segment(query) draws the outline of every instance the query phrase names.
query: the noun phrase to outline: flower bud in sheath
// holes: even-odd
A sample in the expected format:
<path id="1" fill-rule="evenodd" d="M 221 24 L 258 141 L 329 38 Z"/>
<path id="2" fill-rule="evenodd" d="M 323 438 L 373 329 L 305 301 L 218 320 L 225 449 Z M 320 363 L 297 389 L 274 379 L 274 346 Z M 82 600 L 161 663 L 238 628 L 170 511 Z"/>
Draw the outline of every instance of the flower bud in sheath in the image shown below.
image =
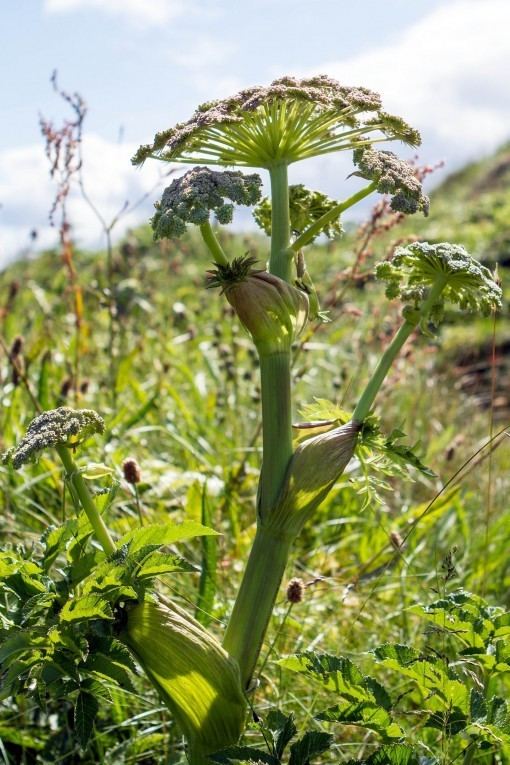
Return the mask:
<path id="1" fill-rule="evenodd" d="M 293 341 L 300 333 L 304 327 L 308 317 L 309 301 L 306 293 L 267 271 L 252 269 L 256 259 L 249 257 L 234 260 L 226 266 L 220 266 L 214 271 L 208 273 L 208 287 L 220 286 L 245 328 L 250 334 L 261 355 L 275 353 L 289 350 Z"/>
<path id="2" fill-rule="evenodd" d="M 190 762 L 206 761 L 206 755 L 236 743 L 242 731 L 245 713 L 245 702 L 240 681 L 238 665 L 207 630 L 185 612 L 173 604 L 169 607 L 158 603 L 146 601 L 127 607 L 127 621 L 124 638 L 171 711 L 184 734 L 190 747 Z"/>
<path id="3" fill-rule="evenodd" d="M 300 444 L 291 459 L 277 507 L 270 521 L 272 527 L 274 523 L 286 531 L 298 534 L 308 517 L 323 501 L 348 464 L 353 455 L 361 428 L 361 424 L 351 421 L 337 428 L 308 439 Z"/>

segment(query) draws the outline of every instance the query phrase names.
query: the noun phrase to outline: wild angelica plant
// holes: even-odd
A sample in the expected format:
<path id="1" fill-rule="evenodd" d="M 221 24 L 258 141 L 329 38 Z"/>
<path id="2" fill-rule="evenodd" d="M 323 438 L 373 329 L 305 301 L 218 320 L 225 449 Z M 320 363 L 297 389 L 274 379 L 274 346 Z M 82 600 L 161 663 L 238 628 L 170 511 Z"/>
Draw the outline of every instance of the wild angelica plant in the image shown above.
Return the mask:
<path id="1" fill-rule="evenodd" d="M 405 301 L 402 324 L 360 396 L 352 414 L 328 423 L 295 446 L 293 441 L 291 376 L 293 344 L 309 321 L 321 319 L 313 284 L 307 269 L 303 249 L 321 234 L 338 235 L 341 214 L 375 191 L 391 194 L 393 210 L 428 213 L 428 201 L 411 167 L 387 150 L 377 152 L 373 144 L 398 140 L 412 146 L 419 145 L 419 134 L 400 118 L 383 111 L 380 97 L 368 89 L 343 86 L 324 75 L 301 80 L 286 76 L 266 87 L 249 88 L 232 97 L 200 106 L 189 121 L 157 134 L 152 145 L 141 147 L 133 161 L 139 164 L 149 158 L 196 165 L 167 188 L 152 220 L 155 238 L 181 236 L 190 224 L 198 226 L 215 265 L 207 274 L 208 288 L 219 287 L 252 339 L 260 360 L 262 419 L 262 461 L 256 506 L 257 530 L 221 647 L 214 637 L 173 604 L 161 605 L 147 583 L 160 573 L 183 569 L 175 557 L 155 560 L 164 544 L 186 537 L 186 532 L 147 526 L 113 542 L 69 450 L 75 446 L 66 429 L 62 440 L 50 440 L 62 459 L 73 498 L 83 508 L 105 552 L 105 573 L 117 586 L 100 589 L 97 571 L 90 571 L 90 593 L 95 593 L 94 617 L 111 613 L 125 602 L 118 637 L 126 642 L 166 702 L 187 737 L 191 765 L 203 765 L 215 750 L 234 744 L 241 731 L 244 708 L 243 691 L 249 688 L 293 541 L 333 487 L 358 447 L 380 443 L 400 460 L 424 468 L 412 451 L 381 437 L 371 408 L 395 357 L 412 332 L 440 321 L 445 302 L 484 313 L 500 306 L 501 293 L 488 270 L 475 262 L 460 245 L 419 243 L 398 249 L 394 259 L 377 267 L 375 275 L 388 281 L 387 296 Z M 264 168 L 270 173 L 271 199 L 262 201 L 254 217 L 271 237 L 267 267 L 249 255 L 229 260 L 209 221 L 212 212 L 220 224 L 231 221 L 234 204 L 255 205 L 261 197 L 261 180 L 257 174 L 212 170 L 199 164 Z M 370 182 L 343 202 L 334 202 L 318 192 L 288 185 L 288 166 L 301 160 L 349 149 L 357 169 L 351 174 Z M 201 527 L 187 536 L 209 533 Z M 62 415 L 47 412 L 50 421 Z M 16 450 L 8 458 L 16 461 Z"/>

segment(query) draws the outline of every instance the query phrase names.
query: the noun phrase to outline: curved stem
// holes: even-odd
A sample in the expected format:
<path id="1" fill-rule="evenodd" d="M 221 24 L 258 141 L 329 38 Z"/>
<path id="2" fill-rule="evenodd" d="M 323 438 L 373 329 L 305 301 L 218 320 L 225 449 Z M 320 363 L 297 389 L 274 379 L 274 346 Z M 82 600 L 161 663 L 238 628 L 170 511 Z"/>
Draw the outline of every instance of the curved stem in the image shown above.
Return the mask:
<path id="1" fill-rule="evenodd" d="M 373 182 L 363 189 L 353 195 L 333 208 L 322 216 L 307 228 L 290 246 L 292 251 L 297 252 L 304 246 L 308 244 L 320 233 L 324 226 L 336 220 L 343 212 L 351 207 L 376 190 L 377 184 Z"/>
<path id="2" fill-rule="evenodd" d="M 215 234 L 209 220 L 208 221 L 200 225 L 200 230 L 203 238 L 215 262 L 222 265 L 228 265 L 228 259 Z"/>
<path id="3" fill-rule="evenodd" d="M 111 555 L 116 551 L 116 547 L 102 518 L 90 494 L 89 490 L 72 457 L 68 447 L 61 445 L 56 447 L 57 452 L 64 466 L 67 479 L 81 506 L 89 519 L 95 535 L 107 555 Z"/>
<path id="4" fill-rule="evenodd" d="M 271 250 L 269 262 L 269 272 L 289 282 L 291 281 L 292 252 L 289 251 L 290 237 L 289 197 L 288 184 L 288 169 L 286 164 L 270 167 L 272 217 L 271 222 Z"/>
<path id="5" fill-rule="evenodd" d="M 239 664 L 243 688 L 249 685 L 258 658 L 287 562 L 293 537 L 279 535 L 264 526 L 259 526 L 257 530 L 242 581 L 226 631 L 223 644 L 228 653 L 236 659 Z"/>
<path id="6" fill-rule="evenodd" d="M 405 342 L 421 320 L 426 318 L 437 301 L 446 285 L 446 280 L 442 279 L 433 285 L 427 298 L 420 309 L 415 319 L 406 319 L 397 332 L 383 354 L 373 374 L 363 392 L 353 413 L 352 418 L 355 422 L 363 422 L 369 413 L 376 396 L 390 368 Z"/>

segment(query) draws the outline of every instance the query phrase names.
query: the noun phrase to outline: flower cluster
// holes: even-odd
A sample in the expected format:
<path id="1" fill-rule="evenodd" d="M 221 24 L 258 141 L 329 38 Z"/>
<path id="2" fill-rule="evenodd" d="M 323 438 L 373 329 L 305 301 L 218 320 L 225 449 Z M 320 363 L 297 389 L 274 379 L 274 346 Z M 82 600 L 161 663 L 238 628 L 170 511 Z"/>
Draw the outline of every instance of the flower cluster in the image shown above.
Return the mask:
<path id="1" fill-rule="evenodd" d="M 257 86 L 245 89 L 231 97 L 201 104 L 189 120 L 157 134 L 152 144 L 141 146 L 133 159 L 133 164 L 142 164 L 149 156 L 171 161 L 196 162 L 206 164 L 239 165 L 269 168 L 279 163 L 291 163 L 308 157 L 371 143 L 368 134 L 375 131 L 383 133 L 389 140 L 398 139 L 415 146 L 420 143 L 419 134 L 400 118 L 382 111 L 380 96 L 367 88 L 345 86 L 325 75 L 302 79 L 286 77 L 276 80 L 268 86 Z M 366 113 L 374 115 L 367 120 Z"/>
<path id="2" fill-rule="evenodd" d="M 260 199 L 262 181 L 257 174 L 245 175 L 238 171 L 213 171 L 207 168 L 196 167 L 174 181 L 164 191 L 160 202 L 155 205 L 157 211 L 151 220 L 155 239 L 179 237 L 185 232 L 187 223 L 200 225 L 208 221 L 212 210 L 220 223 L 225 224 L 232 222 L 234 205 L 224 200 L 229 200 L 239 205 L 254 205 Z"/>
<path id="3" fill-rule="evenodd" d="M 39 452 L 47 448 L 62 445 L 71 446 L 87 438 L 95 433 L 104 433 L 104 420 L 93 410 L 86 409 L 76 410 L 66 407 L 61 407 L 54 410 L 45 411 L 34 419 L 29 425 L 25 435 L 17 446 L 10 449 L 2 456 L 2 462 L 12 464 L 16 470 L 26 463 L 36 461 Z"/>
<path id="4" fill-rule="evenodd" d="M 493 278 L 490 270 L 471 257 L 463 246 L 447 243 L 432 244 L 416 242 L 404 247 L 398 247 L 392 260 L 378 264 L 376 268 L 376 277 L 387 282 L 386 294 L 390 298 L 399 298 L 412 304 L 416 308 L 426 292 L 437 285 L 442 285 L 441 298 L 431 316 L 434 322 L 441 318 L 442 306 L 445 301 L 457 304 L 461 308 L 488 314 L 494 309 L 501 306 L 502 293 L 500 288 Z"/>
<path id="5" fill-rule="evenodd" d="M 289 186 L 289 210 L 291 227 L 294 232 L 301 233 L 313 223 L 338 206 L 338 202 L 320 192 L 307 189 L 303 184 Z M 260 202 L 255 209 L 253 214 L 256 222 L 265 232 L 269 237 L 271 233 L 271 200 L 265 196 Z M 326 223 L 318 234 L 323 232 L 330 240 L 342 234 L 342 227 L 338 219 Z"/>
<path id="6" fill-rule="evenodd" d="M 354 151 L 354 163 L 360 168 L 356 174 L 368 180 L 374 180 L 377 184 L 377 190 L 381 193 L 392 195 L 390 206 L 393 210 L 409 214 L 421 211 L 427 216 L 429 209 L 429 198 L 423 194 L 421 184 L 417 177 L 411 164 L 399 158 L 392 151 L 378 151 L 371 148 L 359 148 Z"/>

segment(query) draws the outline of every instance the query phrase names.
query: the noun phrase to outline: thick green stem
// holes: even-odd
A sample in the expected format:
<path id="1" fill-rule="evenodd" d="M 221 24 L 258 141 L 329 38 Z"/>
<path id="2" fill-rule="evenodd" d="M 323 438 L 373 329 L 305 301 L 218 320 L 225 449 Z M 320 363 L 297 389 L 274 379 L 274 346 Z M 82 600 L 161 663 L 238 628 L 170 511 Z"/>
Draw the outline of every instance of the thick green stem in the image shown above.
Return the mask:
<path id="1" fill-rule="evenodd" d="M 358 402 L 352 416 L 353 421 L 362 423 L 369 413 L 376 396 L 389 370 L 404 344 L 421 319 L 426 318 L 437 301 L 446 285 L 446 280 L 441 279 L 432 287 L 426 300 L 420 309 L 417 316 L 412 319 L 406 319 L 394 336 L 381 358 L 375 370 Z"/>
<path id="2" fill-rule="evenodd" d="M 200 225 L 200 230 L 203 238 L 215 262 L 222 265 L 228 265 L 228 259 L 215 234 L 209 221 L 206 222 Z"/>
<path id="3" fill-rule="evenodd" d="M 258 527 L 242 581 L 223 641 L 224 647 L 239 663 L 243 687 L 248 687 L 258 658 L 287 562 L 293 538 L 279 535 L 262 525 Z"/>
<path id="4" fill-rule="evenodd" d="M 371 184 L 337 205 L 318 219 L 312 224 L 292 243 L 291 248 L 296 253 L 303 247 L 311 242 L 322 230 L 326 225 L 338 219 L 339 216 L 348 209 L 376 190 L 377 184 L 374 182 Z"/>
<path id="5" fill-rule="evenodd" d="M 116 547 L 100 514 L 91 496 L 87 485 L 73 459 L 70 451 L 68 447 L 62 445 L 55 447 L 65 468 L 66 477 L 79 501 L 90 522 L 96 537 L 98 541 L 107 555 L 111 555 L 116 551 Z"/>
<path id="6" fill-rule="evenodd" d="M 293 257 L 289 249 L 290 237 L 289 197 L 288 182 L 288 169 L 286 164 L 270 167 L 272 217 L 271 218 L 271 250 L 269 262 L 269 272 L 283 279 L 288 282 L 292 282 L 292 274 L 291 270 Z"/>
<path id="7" fill-rule="evenodd" d="M 293 453 L 292 442 L 291 387 L 291 355 L 289 350 L 278 353 L 260 354 L 260 363 L 263 435 L 263 460 L 259 485 L 258 508 L 260 518 L 265 518 L 275 505 L 281 489 L 289 461 Z"/>

